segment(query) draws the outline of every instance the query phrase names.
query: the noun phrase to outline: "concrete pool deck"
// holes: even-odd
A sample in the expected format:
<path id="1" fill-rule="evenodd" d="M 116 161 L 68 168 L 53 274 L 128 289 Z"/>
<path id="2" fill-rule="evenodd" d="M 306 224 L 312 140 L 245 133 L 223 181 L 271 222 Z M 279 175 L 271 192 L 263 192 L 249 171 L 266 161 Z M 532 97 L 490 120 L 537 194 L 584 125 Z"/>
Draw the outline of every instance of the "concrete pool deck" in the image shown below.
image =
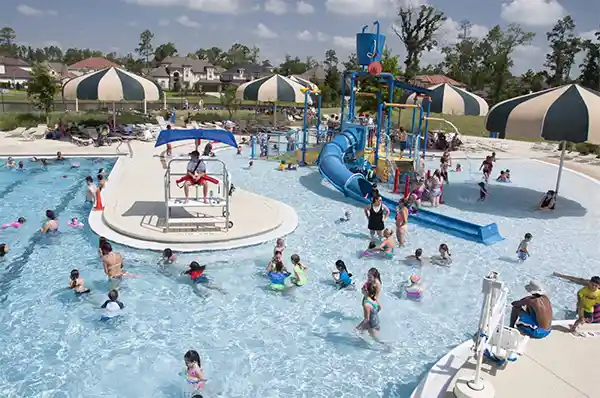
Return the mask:
<path id="1" fill-rule="evenodd" d="M 560 397 L 571 398 L 595 398 L 600 396 L 594 374 L 598 375 L 600 364 L 600 324 L 583 324 L 578 331 L 587 335 L 587 337 L 575 336 L 567 330 L 572 321 L 554 321 L 553 332 L 546 338 L 539 340 L 529 339 L 524 354 L 519 357 L 517 361 L 510 363 L 503 369 L 499 369 L 493 364 L 484 361 L 482 376 L 494 386 L 496 398 L 506 398 L 520 396 Z M 459 377 L 473 374 L 475 367 L 471 349 L 473 343 L 469 341 L 458 346 L 440 360 L 432 369 L 410 398 L 455 398 L 453 390 Z M 492 395 L 483 394 L 474 396 L 487 397 Z"/>

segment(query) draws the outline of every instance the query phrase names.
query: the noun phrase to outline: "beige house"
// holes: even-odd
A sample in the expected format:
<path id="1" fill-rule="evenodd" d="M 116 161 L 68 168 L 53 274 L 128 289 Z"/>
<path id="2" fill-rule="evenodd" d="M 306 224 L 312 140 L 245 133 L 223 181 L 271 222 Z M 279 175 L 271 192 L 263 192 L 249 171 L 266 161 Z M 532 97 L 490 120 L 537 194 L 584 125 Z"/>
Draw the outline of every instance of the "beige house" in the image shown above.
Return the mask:
<path id="1" fill-rule="evenodd" d="M 30 74 L 32 67 L 22 60 L 4 56 L 0 56 L 0 86 L 7 88 L 14 88 L 18 86 L 26 86 L 30 78 Z"/>
<path id="2" fill-rule="evenodd" d="M 164 59 L 159 66 L 151 70 L 148 75 L 157 82 L 159 86 L 165 90 L 193 90 L 205 92 L 220 92 L 222 87 L 220 78 L 223 69 L 213 65 L 205 60 L 200 60 L 186 57 L 172 56 Z"/>

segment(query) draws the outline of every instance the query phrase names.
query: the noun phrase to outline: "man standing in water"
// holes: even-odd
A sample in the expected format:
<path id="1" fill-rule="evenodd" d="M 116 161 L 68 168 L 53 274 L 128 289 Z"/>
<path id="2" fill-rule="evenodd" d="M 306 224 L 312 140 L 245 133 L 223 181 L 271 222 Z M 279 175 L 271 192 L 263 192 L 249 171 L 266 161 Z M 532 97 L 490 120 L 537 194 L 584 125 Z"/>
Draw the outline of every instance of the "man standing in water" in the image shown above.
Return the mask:
<path id="1" fill-rule="evenodd" d="M 126 272 L 123 271 L 123 260 L 121 254 L 117 252 L 112 252 L 112 247 L 109 242 L 104 242 L 101 247 L 104 271 L 109 279 L 109 290 L 118 289 L 121 281 Z"/>
<path id="2" fill-rule="evenodd" d="M 542 287 L 537 282 L 531 281 L 525 287 L 526 291 L 531 294 L 525 297 L 520 300 L 512 302 L 512 308 L 510 322 L 510 327 L 515 327 L 522 333 L 533 338 L 540 339 L 549 335 L 551 331 L 552 319 L 552 306 L 550 301 Z"/>

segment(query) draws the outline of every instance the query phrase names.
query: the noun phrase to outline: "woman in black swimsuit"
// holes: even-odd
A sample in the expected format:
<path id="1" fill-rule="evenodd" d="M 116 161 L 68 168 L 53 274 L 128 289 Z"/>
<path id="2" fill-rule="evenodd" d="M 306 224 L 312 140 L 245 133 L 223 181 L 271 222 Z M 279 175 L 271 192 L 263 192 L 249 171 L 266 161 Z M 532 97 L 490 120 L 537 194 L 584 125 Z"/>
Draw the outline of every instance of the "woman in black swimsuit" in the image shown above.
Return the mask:
<path id="1" fill-rule="evenodd" d="M 385 228 L 384 222 L 390 214 L 390 210 L 382 203 L 382 199 L 379 195 L 375 195 L 372 200 L 372 204 L 371 204 L 364 209 L 365 215 L 368 220 L 368 228 L 372 239 L 376 233 L 378 237 L 383 238 L 383 231 Z"/>

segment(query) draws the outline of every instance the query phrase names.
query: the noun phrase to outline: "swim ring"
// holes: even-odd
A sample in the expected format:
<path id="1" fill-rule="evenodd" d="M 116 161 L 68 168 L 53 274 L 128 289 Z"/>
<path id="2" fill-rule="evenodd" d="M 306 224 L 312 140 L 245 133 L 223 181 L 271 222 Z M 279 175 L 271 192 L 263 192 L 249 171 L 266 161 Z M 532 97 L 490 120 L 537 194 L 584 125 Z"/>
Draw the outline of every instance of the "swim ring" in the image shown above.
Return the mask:
<path id="1" fill-rule="evenodd" d="M 68 226 L 71 227 L 77 228 L 81 228 L 85 225 L 84 224 L 77 220 L 76 222 L 70 221 L 68 222 Z"/>
<path id="2" fill-rule="evenodd" d="M 423 295 L 424 289 L 420 285 L 420 277 L 416 275 L 410 276 L 410 278 L 405 287 L 405 291 L 408 298 L 413 299 L 418 299 L 422 298 L 422 293 Z"/>

